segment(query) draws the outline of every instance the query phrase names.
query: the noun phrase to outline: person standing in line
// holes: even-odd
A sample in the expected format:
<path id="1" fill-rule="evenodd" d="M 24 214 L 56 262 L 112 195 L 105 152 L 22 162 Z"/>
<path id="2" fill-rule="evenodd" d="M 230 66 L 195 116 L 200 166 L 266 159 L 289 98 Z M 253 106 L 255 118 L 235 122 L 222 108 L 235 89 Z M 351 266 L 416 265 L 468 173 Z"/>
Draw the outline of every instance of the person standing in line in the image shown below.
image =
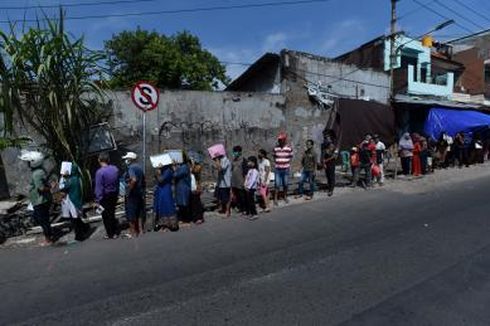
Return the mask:
<path id="1" fill-rule="evenodd" d="M 119 227 L 118 222 L 115 216 L 115 211 L 118 199 L 119 191 L 119 170 L 115 166 L 110 164 L 109 153 L 101 153 L 98 160 L 100 167 L 96 172 L 95 183 L 95 190 L 96 202 L 103 208 L 102 217 L 106 233 L 105 239 L 116 239 L 119 235 Z"/>
<path id="2" fill-rule="evenodd" d="M 429 173 L 429 147 L 428 143 L 427 138 L 423 137 L 420 137 L 421 152 L 420 153 L 421 167 L 421 171 L 422 175 L 425 175 Z"/>
<path id="3" fill-rule="evenodd" d="M 201 172 L 202 168 L 201 164 L 196 161 L 192 159 L 191 162 L 191 184 L 190 207 L 190 211 L 192 222 L 196 224 L 200 224 L 204 223 L 204 207 L 201 200 L 202 187 L 201 184 Z"/>
<path id="4" fill-rule="evenodd" d="M 262 199 L 264 203 L 264 212 L 270 212 L 269 188 L 269 186 L 271 179 L 271 165 L 270 161 L 267 157 L 267 153 L 264 149 L 260 149 L 258 153 L 258 157 L 259 161 L 258 163 L 260 179 L 259 192 Z"/>
<path id="5" fill-rule="evenodd" d="M 412 175 L 415 176 L 419 176 L 422 174 L 421 161 L 421 153 L 422 149 L 420 141 L 420 137 L 418 133 L 413 133 L 412 136 L 413 147 L 412 166 Z"/>
<path id="6" fill-rule="evenodd" d="M 309 182 L 310 195 L 305 197 L 306 200 L 310 200 L 313 198 L 315 190 L 315 180 L 317 165 L 317 156 L 314 150 L 314 144 L 313 140 L 306 140 L 306 149 L 303 155 L 302 162 L 302 172 L 301 179 L 299 185 L 298 194 L 297 198 L 303 197 L 304 193 L 304 183 Z"/>
<path id="7" fill-rule="evenodd" d="M 235 201 L 236 207 L 239 213 L 245 214 L 246 202 L 246 195 L 244 185 L 244 178 L 246 174 L 246 169 L 247 162 L 242 156 L 242 147 L 237 145 L 233 147 L 233 156 L 232 167 L 231 185 L 232 195 Z"/>
<path id="8" fill-rule="evenodd" d="M 336 162 L 338 155 L 338 151 L 334 143 L 332 142 L 324 149 L 323 158 L 323 167 L 324 165 L 327 181 L 327 187 L 328 195 L 330 198 L 333 194 L 335 186 L 335 174 Z"/>
<path id="9" fill-rule="evenodd" d="M 288 196 L 287 198 L 288 193 L 289 173 L 290 173 L 291 161 L 293 157 L 293 151 L 291 146 L 287 145 L 287 135 L 284 133 L 280 133 L 278 137 L 278 143 L 273 152 L 274 157 L 275 169 L 275 184 L 274 205 L 278 206 L 278 201 L 279 193 L 282 189 L 285 203 L 289 203 Z"/>
<path id="10" fill-rule="evenodd" d="M 145 194 L 146 182 L 144 172 L 140 165 L 136 163 L 137 158 L 137 154 L 133 152 L 129 152 L 121 158 L 126 161 L 125 162 L 127 169 L 124 175 L 125 189 L 125 206 L 126 218 L 128 221 L 130 228 L 130 234 L 128 237 L 136 237 L 144 232 L 144 225 L 143 221 L 145 213 Z"/>
<path id="11" fill-rule="evenodd" d="M 453 168 L 454 167 L 456 155 L 454 148 L 454 139 L 448 133 L 444 131 L 442 134 L 442 139 L 445 140 L 446 145 L 447 143 L 446 155 L 444 165 L 447 168 L 450 164 Z"/>
<path id="12" fill-rule="evenodd" d="M 31 179 L 29 193 L 30 201 L 33 207 L 33 216 L 34 222 L 40 226 L 43 230 L 44 240 L 41 244 L 41 246 L 45 246 L 51 244 L 55 241 L 53 232 L 50 221 L 50 209 L 53 201 L 51 192 L 51 188 L 48 184 L 48 176 L 43 167 L 44 157 L 42 153 L 38 152 L 30 152 L 25 159 L 21 156 L 21 159 L 27 161 L 31 171 Z"/>
<path id="13" fill-rule="evenodd" d="M 407 131 L 402 137 L 399 142 L 399 154 L 400 156 L 403 173 L 404 176 L 409 176 L 411 173 L 411 169 L 413 153 L 414 145 L 409 133 Z"/>
<path id="14" fill-rule="evenodd" d="M 374 140 L 376 148 L 376 164 L 378 165 L 380 173 L 378 178 L 377 181 L 379 185 L 383 185 L 385 180 L 384 163 L 384 158 L 386 151 L 386 147 L 385 145 L 381 140 L 378 134 L 374 135 Z"/>
<path id="15" fill-rule="evenodd" d="M 359 174 L 364 170 L 365 178 L 363 184 L 365 188 L 371 187 L 372 183 L 372 175 L 373 155 L 374 151 L 373 148 L 373 144 L 370 137 L 369 140 L 367 139 L 362 142 L 359 147 L 360 149 L 359 153 L 360 169 Z"/>
<path id="16" fill-rule="evenodd" d="M 177 223 L 175 202 L 172 188 L 174 177 L 174 171 L 172 165 L 167 165 L 161 166 L 156 170 L 156 176 L 157 186 L 155 194 L 154 209 L 156 224 L 155 230 L 157 231 L 163 228 L 164 231 L 170 230 L 171 231 L 178 231 L 178 221 Z"/>
<path id="17" fill-rule="evenodd" d="M 83 209 L 83 200 L 80 173 L 80 169 L 77 164 L 73 163 L 72 165 L 71 172 L 65 171 L 62 176 L 63 180 L 62 185 L 60 182 L 60 190 L 64 195 L 65 197 L 62 202 L 62 216 L 65 218 L 70 218 L 75 235 L 75 241 L 84 241 L 88 236 L 90 232 L 90 225 L 82 221 L 82 218 L 84 214 Z"/>
<path id="18" fill-rule="evenodd" d="M 246 192 L 246 214 L 250 220 L 254 220 L 258 218 L 257 213 L 255 199 L 255 195 L 259 182 L 260 177 L 257 168 L 257 158 L 253 156 L 248 158 L 248 166 L 249 168 L 245 180 L 244 185 Z"/>
<path id="19" fill-rule="evenodd" d="M 232 167 L 230 162 L 228 158 L 224 155 L 220 155 L 214 159 L 215 165 L 218 171 L 217 189 L 217 193 L 218 201 L 220 205 L 220 214 L 224 214 L 226 218 L 230 217 L 231 213 L 231 185 Z"/>
<path id="20" fill-rule="evenodd" d="M 354 147 L 351 149 L 350 156 L 350 163 L 352 175 L 352 180 L 351 187 L 355 188 L 358 184 L 359 180 L 360 168 L 360 162 L 359 151 L 358 147 Z"/>
<path id="21" fill-rule="evenodd" d="M 184 162 L 177 167 L 175 171 L 174 177 L 175 183 L 175 199 L 177 207 L 177 216 L 179 223 L 188 224 L 192 221 L 190 209 L 190 200 L 192 181 L 191 173 L 190 168 L 187 157 L 184 156 Z"/>

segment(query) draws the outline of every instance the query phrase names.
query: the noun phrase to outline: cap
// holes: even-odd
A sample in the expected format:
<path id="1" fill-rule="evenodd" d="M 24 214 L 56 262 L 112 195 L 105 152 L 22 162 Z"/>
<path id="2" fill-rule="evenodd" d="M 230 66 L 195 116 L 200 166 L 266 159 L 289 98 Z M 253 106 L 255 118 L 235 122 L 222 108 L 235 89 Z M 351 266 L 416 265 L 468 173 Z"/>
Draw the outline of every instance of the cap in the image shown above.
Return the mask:
<path id="1" fill-rule="evenodd" d="M 129 159 L 136 160 L 137 158 L 137 154 L 133 152 L 127 152 L 125 156 L 122 157 L 122 159 Z"/>
<path id="2" fill-rule="evenodd" d="M 279 134 L 277 138 L 279 139 L 277 140 L 286 140 L 287 138 L 287 134 L 283 132 L 279 133 Z"/>

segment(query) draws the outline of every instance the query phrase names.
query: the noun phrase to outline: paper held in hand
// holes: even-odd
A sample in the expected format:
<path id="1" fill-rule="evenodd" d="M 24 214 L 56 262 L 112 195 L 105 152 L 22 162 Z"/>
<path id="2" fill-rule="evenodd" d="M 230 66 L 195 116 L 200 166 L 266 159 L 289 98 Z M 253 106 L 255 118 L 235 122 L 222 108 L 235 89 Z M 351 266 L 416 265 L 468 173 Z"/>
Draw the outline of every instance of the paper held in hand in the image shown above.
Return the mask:
<path id="1" fill-rule="evenodd" d="M 150 161 L 152 165 L 153 168 L 157 168 L 163 166 L 172 165 L 173 163 L 173 161 L 170 155 L 168 154 L 159 154 L 161 155 L 150 156 Z"/>
<path id="2" fill-rule="evenodd" d="M 61 175 L 65 175 L 66 174 L 71 175 L 72 168 L 72 164 L 73 163 L 64 161 L 63 163 L 62 161 L 60 172 Z"/>
<path id="3" fill-rule="evenodd" d="M 182 164 L 183 162 L 183 151 L 179 149 L 175 149 L 173 150 L 168 150 L 164 151 L 164 154 L 169 154 L 174 163 L 178 164 Z"/>

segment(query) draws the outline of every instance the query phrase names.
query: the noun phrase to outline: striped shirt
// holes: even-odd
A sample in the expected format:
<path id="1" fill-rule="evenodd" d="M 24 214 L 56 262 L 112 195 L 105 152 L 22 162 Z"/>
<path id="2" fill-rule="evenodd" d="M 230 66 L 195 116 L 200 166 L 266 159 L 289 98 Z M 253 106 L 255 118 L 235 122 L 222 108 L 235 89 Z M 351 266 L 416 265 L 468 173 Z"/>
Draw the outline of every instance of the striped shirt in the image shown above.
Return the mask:
<path id="1" fill-rule="evenodd" d="M 291 147 L 287 145 L 283 147 L 276 146 L 273 151 L 274 155 L 274 160 L 276 169 L 289 169 L 290 167 L 291 160 L 293 156 L 293 151 Z"/>

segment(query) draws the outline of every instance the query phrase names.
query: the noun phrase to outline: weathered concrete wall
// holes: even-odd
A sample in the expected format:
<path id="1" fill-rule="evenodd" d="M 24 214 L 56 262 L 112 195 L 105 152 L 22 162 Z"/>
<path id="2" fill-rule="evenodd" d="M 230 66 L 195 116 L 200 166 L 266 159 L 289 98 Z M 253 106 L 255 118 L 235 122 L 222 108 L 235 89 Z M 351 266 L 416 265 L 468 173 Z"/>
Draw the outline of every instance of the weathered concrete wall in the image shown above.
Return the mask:
<path id="1" fill-rule="evenodd" d="M 285 127 L 285 101 L 284 96 L 259 93 L 211 92 L 189 91 L 162 91 L 157 109 L 147 113 L 147 154 L 157 154 L 166 149 L 182 148 L 186 150 L 193 150 L 203 153 L 206 160 L 205 165 L 210 167 L 211 163 L 207 155 L 207 148 L 216 143 L 221 142 L 225 144 L 229 152 L 234 145 L 241 145 L 244 149 L 244 155 L 256 155 L 258 149 L 263 148 L 269 150 L 273 147 L 277 133 Z M 119 143 L 121 152 L 128 150 L 141 154 L 142 150 L 142 112 L 136 109 L 131 100 L 129 92 L 116 92 L 111 95 L 114 105 L 114 113 L 113 118 L 110 122 L 114 130 L 116 139 Z M 147 161 L 147 168 L 150 172 L 151 168 Z"/>
<path id="2" fill-rule="evenodd" d="M 283 50 L 281 53 L 283 65 L 283 81 L 289 84 L 296 84 L 301 87 L 294 86 L 288 87 L 283 84 L 282 88 L 283 94 L 287 94 L 289 99 L 299 94 L 301 100 L 305 97 L 304 93 L 306 93 L 304 87 L 306 83 L 320 83 L 325 87 L 329 87 L 331 92 L 345 98 L 361 99 L 366 100 L 373 100 L 381 103 L 388 104 L 389 98 L 390 76 L 386 73 L 370 69 L 362 69 L 354 65 L 350 65 L 330 60 L 326 58 L 296 51 Z"/>
<path id="3" fill-rule="evenodd" d="M 320 82 L 324 86 L 332 85 L 331 92 L 352 98 L 375 100 L 382 103 L 387 103 L 389 94 L 389 76 L 385 73 L 372 70 L 361 70 L 355 66 L 334 62 L 324 58 L 294 51 L 283 51 L 281 54 L 284 65 L 283 70 L 282 88 L 285 96 L 287 105 L 286 118 L 288 128 L 291 132 L 292 143 L 295 148 L 303 148 L 307 139 L 313 139 L 316 144 L 316 151 L 320 154 L 320 146 L 323 139 L 322 133 L 325 127 L 332 127 L 337 116 L 335 110 L 322 108 L 308 96 L 305 84 L 309 82 L 315 83 Z M 372 85 L 368 85 L 339 79 L 331 76 L 345 76 L 348 80 L 361 81 Z"/>

